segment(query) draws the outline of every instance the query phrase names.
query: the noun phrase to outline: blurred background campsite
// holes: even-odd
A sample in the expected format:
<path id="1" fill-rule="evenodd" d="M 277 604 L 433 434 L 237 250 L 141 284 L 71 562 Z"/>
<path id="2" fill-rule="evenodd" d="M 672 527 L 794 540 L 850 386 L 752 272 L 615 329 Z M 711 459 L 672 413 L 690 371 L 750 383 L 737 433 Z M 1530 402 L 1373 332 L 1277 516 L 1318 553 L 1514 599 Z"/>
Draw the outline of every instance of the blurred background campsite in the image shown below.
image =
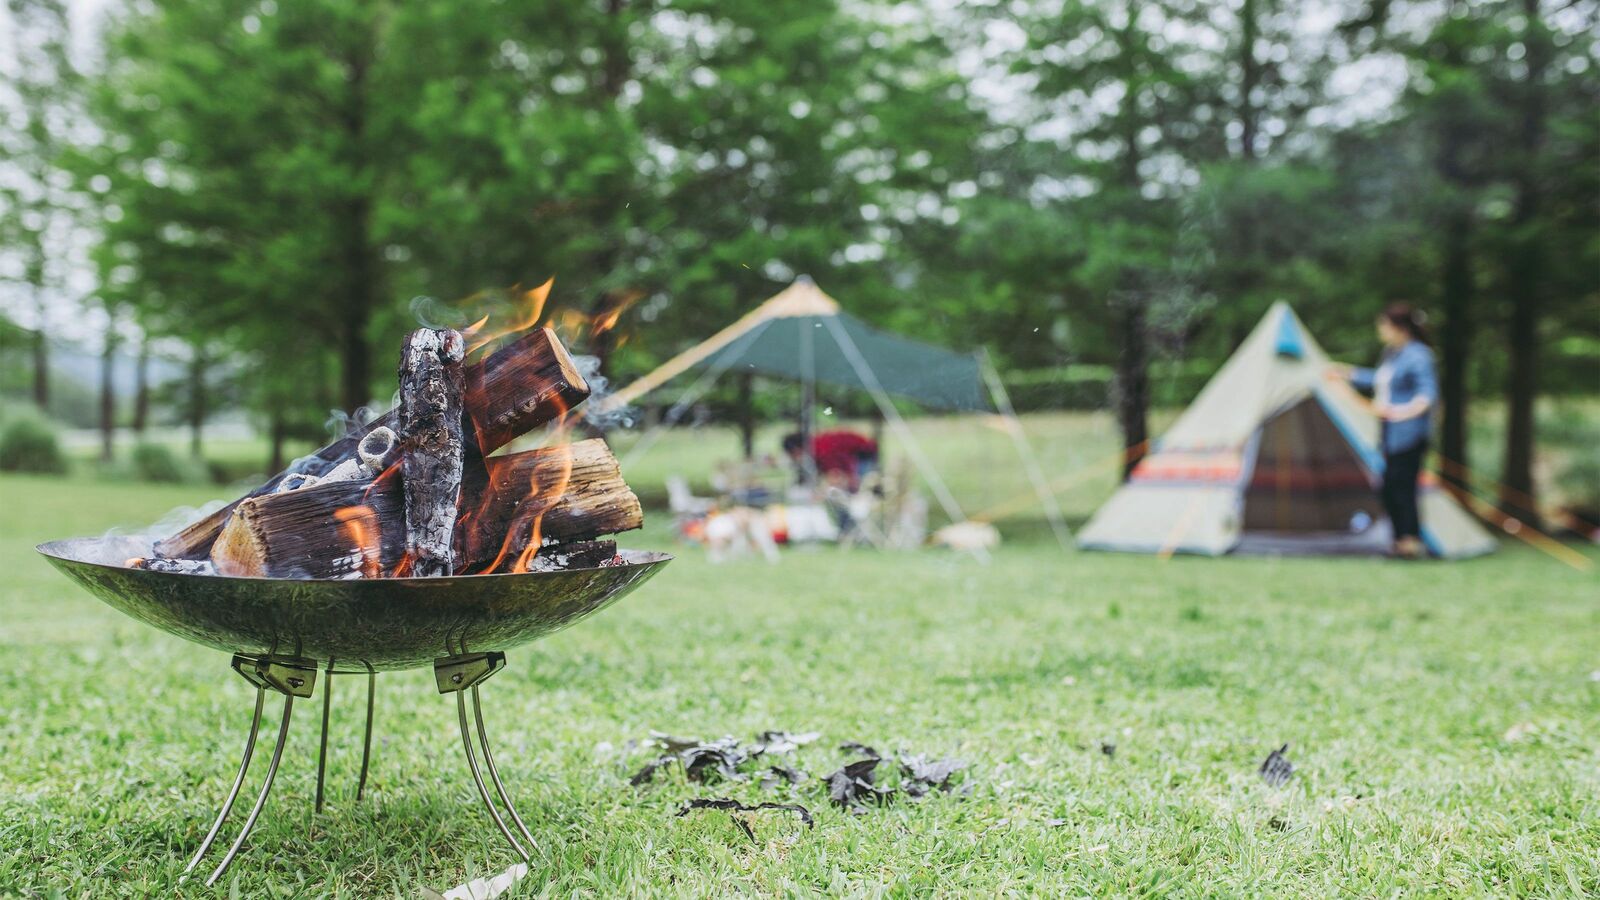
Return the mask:
<path id="1" fill-rule="evenodd" d="M 580 3 L 356 2 L 352 0 L 6 0 L 0 29 L 0 469 L 229 484 L 272 470 L 326 441 L 331 410 L 386 407 L 398 338 L 418 322 L 463 325 L 486 313 L 503 327 L 526 315 L 525 290 L 555 278 L 544 316 L 618 388 L 715 333 L 806 274 L 860 322 L 930 344 L 989 353 L 1070 521 L 1082 521 L 1115 486 L 1120 466 L 1098 464 L 1146 441 L 1187 404 L 1276 300 L 1286 300 L 1335 359 L 1373 361 L 1372 318 L 1387 300 L 1405 299 L 1428 310 L 1442 366 L 1441 456 L 1467 467 L 1446 473 L 1518 515 L 1600 505 L 1600 6 L 1562 0 L 1339 0 L 907 2 L 585 0 Z M 664 503 L 672 475 L 708 491 L 714 460 L 775 453 L 805 400 L 803 386 L 757 375 L 722 379 L 683 403 L 684 378 L 638 399 L 638 425 L 673 424 L 628 471 L 647 503 Z M 963 507 L 1019 529 L 1043 516 L 1003 421 L 942 416 L 903 398 L 896 401 Z M 862 391 L 818 386 L 818 429 L 881 413 Z M 610 435 L 625 458 L 640 428 Z"/>

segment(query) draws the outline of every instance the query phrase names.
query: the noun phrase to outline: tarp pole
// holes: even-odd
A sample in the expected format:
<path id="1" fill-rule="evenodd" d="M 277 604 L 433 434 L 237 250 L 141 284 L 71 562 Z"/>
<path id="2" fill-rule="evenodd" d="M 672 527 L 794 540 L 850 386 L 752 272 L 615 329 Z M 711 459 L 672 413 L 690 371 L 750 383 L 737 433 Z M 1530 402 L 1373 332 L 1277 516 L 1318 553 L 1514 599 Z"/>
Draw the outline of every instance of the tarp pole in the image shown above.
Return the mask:
<path id="1" fill-rule="evenodd" d="M 1056 497 L 1047 480 L 1037 457 L 1023 430 L 1007 390 L 986 347 L 979 351 L 979 364 L 990 390 L 992 402 L 1006 422 L 1007 431 L 1014 443 L 1018 456 L 1035 491 L 1058 543 L 1062 549 L 1071 549 L 1072 537 Z"/>
<path id="2" fill-rule="evenodd" d="M 798 428 L 801 440 L 801 473 L 803 485 L 812 489 L 818 482 L 818 475 L 812 448 L 812 443 L 815 432 L 815 347 L 814 328 L 806 328 L 803 323 L 798 330 L 801 370 L 801 395 Z"/>
<path id="3" fill-rule="evenodd" d="M 835 319 L 831 317 L 825 320 L 837 343 L 883 415 L 905 445 L 912 460 L 932 489 L 943 510 L 954 524 L 968 521 L 955 499 L 915 438 L 908 425 L 900 414 L 849 334 Z M 974 547 L 973 554 L 985 563 L 990 557 L 986 549 Z"/>
<path id="4" fill-rule="evenodd" d="M 755 430 L 753 400 L 753 375 L 747 372 L 739 376 L 738 411 L 741 436 L 741 447 L 743 459 L 748 462 L 754 459 L 754 440 Z"/>

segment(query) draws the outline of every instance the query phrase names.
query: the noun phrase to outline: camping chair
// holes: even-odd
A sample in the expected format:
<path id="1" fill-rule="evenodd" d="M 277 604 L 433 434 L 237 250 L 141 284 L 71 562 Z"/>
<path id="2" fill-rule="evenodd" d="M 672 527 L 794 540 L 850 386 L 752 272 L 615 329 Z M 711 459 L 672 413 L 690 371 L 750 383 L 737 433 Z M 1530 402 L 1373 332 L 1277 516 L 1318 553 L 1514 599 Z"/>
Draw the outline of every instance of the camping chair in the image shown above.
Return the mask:
<path id="1" fill-rule="evenodd" d="M 682 518 L 694 518 L 703 517 L 715 507 L 715 501 L 710 498 L 694 496 L 686 479 L 678 475 L 670 475 L 665 479 L 670 511 L 676 516 Z"/>

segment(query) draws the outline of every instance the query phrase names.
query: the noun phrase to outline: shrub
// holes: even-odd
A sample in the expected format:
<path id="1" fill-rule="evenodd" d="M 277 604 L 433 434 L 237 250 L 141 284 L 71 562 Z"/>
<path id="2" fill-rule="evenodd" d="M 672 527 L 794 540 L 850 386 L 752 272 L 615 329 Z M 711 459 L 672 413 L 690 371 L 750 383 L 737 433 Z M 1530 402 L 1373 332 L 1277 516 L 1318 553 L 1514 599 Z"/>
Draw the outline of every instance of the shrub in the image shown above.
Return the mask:
<path id="1" fill-rule="evenodd" d="M 164 483 L 176 483 L 185 480 L 184 472 L 172 450 L 164 445 L 144 443 L 135 446 L 132 455 L 134 473 L 140 480 Z"/>
<path id="2" fill-rule="evenodd" d="M 9 419 L 0 429 L 0 471 L 7 471 L 58 474 L 66 471 L 67 465 L 54 430 L 48 423 L 32 415 L 23 414 Z"/>

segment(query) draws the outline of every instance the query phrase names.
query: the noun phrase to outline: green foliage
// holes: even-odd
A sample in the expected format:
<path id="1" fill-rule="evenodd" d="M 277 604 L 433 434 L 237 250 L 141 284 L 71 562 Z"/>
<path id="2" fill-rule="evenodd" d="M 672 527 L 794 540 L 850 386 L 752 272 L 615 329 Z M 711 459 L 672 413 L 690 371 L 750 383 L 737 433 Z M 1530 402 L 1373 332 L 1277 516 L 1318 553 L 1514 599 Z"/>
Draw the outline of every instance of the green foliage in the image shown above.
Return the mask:
<path id="1" fill-rule="evenodd" d="M 1382 302 L 1402 297 L 1431 310 L 1475 395 L 1502 391 L 1509 374 L 1504 330 L 1524 291 L 1539 301 L 1539 389 L 1591 391 L 1600 280 L 1600 119 L 1600 54 L 1581 10 L 1544 4 L 1401 2 L 1324 8 L 1306 0 L 1122 3 L 1082 0 L 1009 7 L 745 0 L 538 5 L 332 0 L 276 4 L 160 0 L 131 8 L 108 31 L 107 65 L 80 96 L 73 75 L 29 80 L 31 108 L 85 105 L 100 133 L 65 155 L 60 134 L 6 133 L 39 179 L 63 165 L 103 215 L 99 299 L 154 332 L 190 341 L 210 388 L 227 390 L 273 433 L 306 435 L 330 408 L 387 400 L 395 341 L 414 321 L 410 298 L 435 297 L 426 314 L 459 325 L 486 311 L 506 325 L 524 287 L 558 277 L 551 307 L 591 314 L 625 310 L 611 338 L 563 327 L 576 349 L 604 354 L 609 374 L 626 381 L 727 321 L 805 272 L 870 321 L 959 347 L 987 344 L 1006 369 L 1108 366 L 1128 412 L 1162 397 L 1157 362 L 1182 359 L 1215 366 L 1273 300 L 1290 299 L 1334 354 L 1359 361 L 1376 355 L 1369 322 Z M 43 73 L 63 64 L 61 4 L 40 0 L 28 19 Z M 24 199 L 0 195 L 5 244 L 16 261 L 39 257 Z M 1332 89 L 1369 70 L 1401 79 L 1392 101 Z M 226 400 L 198 391 L 197 417 Z M 28 372 L 11 362 L 0 376 L 9 386 Z"/>
<path id="2" fill-rule="evenodd" d="M 13 412 L 0 419 L 0 471 L 60 474 L 67 470 L 66 459 L 60 447 L 54 428 L 41 418 L 29 412 Z"/>
<path id="3" fill-rule="evenodd" d="M 176 454 L 166 445 L 150 443 L 142 443 L 135 446 L 132 451 L 131 460 L 134 474 L 139 480 L 160 483 L 182 483 L 185 479 L 184 468 L 179 462 Z"/>

